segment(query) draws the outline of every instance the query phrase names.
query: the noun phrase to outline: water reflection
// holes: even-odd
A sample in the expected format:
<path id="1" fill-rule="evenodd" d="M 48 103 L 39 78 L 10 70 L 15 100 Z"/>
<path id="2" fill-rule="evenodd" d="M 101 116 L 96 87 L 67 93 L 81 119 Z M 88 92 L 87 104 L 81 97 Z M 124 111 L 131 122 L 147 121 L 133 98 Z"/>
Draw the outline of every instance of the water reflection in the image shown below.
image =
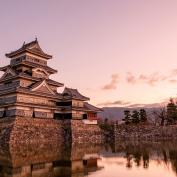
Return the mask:
<path id="1" fill-rule="evenodd" d="M 159 175 L 163 177 L 173 177 L 177 175 L 177 143 L 171 142 L 153 142 L 149 143 L 145 142 L 117 142 L 116 144 L 103 146 L 97 145 L 72 145 L 50 144 L 41 143 L 39 144 L 27 144 L 20 145 L 20 144 L 7 147 L 0 147 L 0 177 L 49 177 L 83 177 L 87 176 L 92 177 L 113 177 L 117 176 L 134 177 L 132 176 L 141 177 L 155 177 Z"/>
<path id="2" fill-rule="evenodd" d="M 17 177 L 29 177 L 33 176 L 36 177 L 40 176 L 45 177 L 76 177 L 87 176 L 89 173 L 97 171 L 103 168 L 98 166 L 97 162 L 100 157 L 99 156 L 100 146 L 95 145 L 88 148 L 88 146 L 73 145 L 72 148 L 69 144 L 65 146 L 57 144 L 32 144 L 28 145 L 24 144 L 23 145 L 19 145 L 8 147 L 1 147 L 0 152 L 0 177 L 10 176 Z"/>

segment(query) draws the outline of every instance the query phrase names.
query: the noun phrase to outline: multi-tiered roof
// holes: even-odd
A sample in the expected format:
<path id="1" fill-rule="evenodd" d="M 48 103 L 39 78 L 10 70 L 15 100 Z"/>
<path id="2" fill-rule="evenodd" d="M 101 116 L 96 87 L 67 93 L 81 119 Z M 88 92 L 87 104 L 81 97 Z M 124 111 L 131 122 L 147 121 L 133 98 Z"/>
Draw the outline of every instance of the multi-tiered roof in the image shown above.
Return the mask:
<path id="1" fill-rule="evenodd" d="M 6 54 L 6 57 L 11 58 L 16 57 L 14 56 L 19 56 L 19 55 L 24 53 L 25 52 L 30 53 L 43 58 L 47 59 L 47 60 L 52 58 L 52 55 L 49 55 L 44 52 L 43 51 L 40 47 L 38 43 L 37 38 L 35 38 L 37 39 L 29 43 L 25 44 L 25 41 L 22 46 L 22 47 L 17 50 L 11 52 Z"/>
<path id="2" fill-rule="evenodd" d="M 0 117 L 7 116 L 17 116 L 30 117 L 41 118 L 39 117 L 48 118 L 54 118 L 56 114 L 60 116 L 68 113 L 72 115 L 73 111 L 73 107 L 79 107 L 80 112 L 82 115 L 86 113 L 86 108 L 87 109 L 97 112 L 99 109 L 95 110 L 91 106 L 90 109 L 86 103 L 90 98 L 84 96 L 77 91 L 79 90 L 75 89 L 65 88 L 63 93 L 58 93 L 57 88 L 65 85 L 50 79 L 50 75 L 58 71 L 48 66 L 48 60 L 52 58 L 52 56 L 45 53 L 41 48 L 38 43 L 37 39 L 27 44 L 24 43 L 21 48 L 15 51 L 6 54 L 6 57 L 11 58 L 10 65 L 0 68 L 4 73 L 0 79 Z M 68 109 L 63 109 L 63 105 L 70 104 L 72 104 L 66 108 Z M 74 115 L 78 112 L 75 110 Z"/>

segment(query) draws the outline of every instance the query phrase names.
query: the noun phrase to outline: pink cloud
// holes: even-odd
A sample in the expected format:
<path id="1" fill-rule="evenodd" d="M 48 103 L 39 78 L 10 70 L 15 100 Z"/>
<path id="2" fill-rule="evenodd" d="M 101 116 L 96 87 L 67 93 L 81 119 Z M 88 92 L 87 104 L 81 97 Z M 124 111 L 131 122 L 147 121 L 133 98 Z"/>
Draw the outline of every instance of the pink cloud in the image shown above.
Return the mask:
<path id="1" fill-rule="evenodd" d="M 145 74 L 141 74 L 138 76 L 133 75 L 132 73 L 128 72 L 126 78 L 127 83 L 131 84 L 140 83 L 144 83 L 149 85 L 150 86 L 155 86 L 156 83 L 157 85 L 157 83 L 165 81 L 171 83 L 177 83 L 177 79 L 173 78 L 176 76 L 177 76 L 177 69 L 173 69 L 175 70 L 172 70 L 170 74 L 164 75 L 162 75 L 157 72 L 147 75 Z"/>
<path id="2" fill-rule="evenodd" d="M 127 75 L 126 80 L 128 83 L 135 84 L 136 83 L 136 79 L 134 75 L 131 74 L 133 73 L 128 72 Z"/>
<path id="3" fill-rule="evenodd" d="M 172 79 L 168 81 L 171 82 L 169 83 L 176 84 L 177 82 L 177 80 L 176 79 Z"/>
<path id="4" fill-rule="evenodd" d="M 112 106 L 110 105 L 115 106 L 113 105 L 122 106 L 126 106 L 132 103 L 126 101 L 118 100 L 119 101 L 108 102 L 110 101 L 106 102 L 100 103 L 96 106 Z"/>
<path id="5" fill-rule="evenodd" d="M 112 74 L 110 83 L 109 83 L 105 85 L 104 85 L 102 89 L 105 90 L 110 90 L 118 88 L 117 87 L 117 86 L 119 79 L 119 75 L 117 74 Z"/>

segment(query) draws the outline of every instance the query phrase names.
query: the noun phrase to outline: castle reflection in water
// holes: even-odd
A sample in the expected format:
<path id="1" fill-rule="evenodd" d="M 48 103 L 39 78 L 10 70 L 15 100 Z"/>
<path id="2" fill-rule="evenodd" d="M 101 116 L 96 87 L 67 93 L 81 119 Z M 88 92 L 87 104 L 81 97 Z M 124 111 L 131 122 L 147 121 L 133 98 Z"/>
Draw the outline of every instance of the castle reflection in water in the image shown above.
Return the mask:
<path id="1" fill-rule="evenodd" d="M 101 169 L 102 168 L 97 166 L 97 161 L 99 158 L 98 154 L 100 150 L 100 146 L 93 146 L 89 147 L 77 145 L 78 146 L 67 146 L 63 147 L 62 145 L 54 144 L 51 145 L 47 144 L 38 144 L 24 145 L 25 144 L 18 146 L 4 147 L 0 149 L 0 177 L 10 176 L 17 177 L 29 177 L 33 176 L 38 177 L 50 177 L 48 176 L 55 177 L 74 177 L 79 176 L 79 177 L 87 175 L 89 172 L 93 172 Z"/>
<path id="2" fill-rule="evenodd" d="M 0 147 L 0 177 L 69 177 L 83 177 L 91 175 L 92 177 L 101 176 L 107 176 L 105 168 L 112 168 L 113 175 L 109 172 L 109 176 L 114 176 L 115 174 L 120 175 L 122 170 L 132 170 L 133 175 L 133 169 L 140 168 L 147 170 L 151 168 L 152 164 L 164 166 L 168 167 L 168 171 L 171 171 L 176 177 L 177 171 L 177 148 L 176 143 L 160 142 L 149 143 L 145 142 L 120 142 L 113 145 L 99 146 L 101 145 L 83 145 L 75 144 L 64 146 L 57 144 L 44 144 L 12 145 L 8 147 Z M 116 163 L 116 169 L 113 168 Z M 127 174 L 125 177 L 129 177 Z M 118 167 L 123 166 L 120 168 Z"/>

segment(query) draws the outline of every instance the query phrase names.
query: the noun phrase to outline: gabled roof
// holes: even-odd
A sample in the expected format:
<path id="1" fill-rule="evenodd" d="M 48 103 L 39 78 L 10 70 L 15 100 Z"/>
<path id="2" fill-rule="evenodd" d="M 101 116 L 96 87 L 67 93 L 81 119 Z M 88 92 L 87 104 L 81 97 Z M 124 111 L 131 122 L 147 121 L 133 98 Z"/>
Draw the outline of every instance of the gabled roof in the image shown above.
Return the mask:
<path id="1" fill-rule="evenodd" d="M 89 102 L 84 102 L 84 108 L 89 111 L 94 112 L 99 112 L 104 111 L 102 109 L 94 106 L 88 103 Z"/>
<path id="2" fill-rule="evenodd" d="M 56 81 L 49 79 L 46 80 L 49 85 L 55 85 L 53 86 L 63 87 L 65 85 L 62 83 L 60 83 Z"/>
<path id="3" fill-rule="evenodd" d="M 6 65 L 8 66 L 0 67 L 0 71 L 4 71 L 4 73 L 7 69 L 8 67 L 9 69 L 10 65 Z"/>
<path id="4" fill-rule="evenodd" d="M 22 73 L 16 73 L 16 75 L 13 75 L 7 79 L 10 79 L 22 78 L 33 81 L 37 81 L 37 82 L 41 81 L 41 78 L 33 77 L 25 73 L 21 72 Z M 58 87 L 62 87 L 65 85 L 62 83 L 58 82 L 51 79 L 46 79 L 47 84 Z M 0 83 L 4 81 L 4 79 L 5 79 L 7 78 L 2 77 L 4 78 L 1 77 L 0 79 Z M 7 71 L 4 69 L 3 69 L 3 71 Z M 3 73 L 5 74 L 7 72 Z"/>
<path id="5" fill-rule="evenodd" d="M 0 79 L 3 79 L 7 77 L 16 76 L 16 74 L 15 70 L 14 70 L 8 65 L 5 69 L 5 67 L 1 70 L 1 67 L 0 70 L 1 71 L 4 71 L 4 73 Z"/>
<path id="6" fill-rule="evenodd" d="M 79 93 L 77 89 L 74 89 L 65 87 L 65 88 L 62 94 L 64 95 L 62 96 L 69 96 L 73 99 L 79 99 L 77 100 L 87 101 L 91 99 L 89 98 L 84 96 L 80 93 Z"/>
<path id="7" fill-rule="evenodd" d="M 42 57 L 46 59 L 51 59 L 52 57 L 52 56 L 47 54 L 41 49 L 37 40 L 37 37 L 36 40 L 35 40 L 31 42 L 26 44 L 24 43 L 20 49 L 19 47 L 19 49 L 12 52 L 6 54 L 6 57 L 11 58 L 22 53 L 26 52 Z"/>
<path id="8" fill-rule="evenodd" d="M 55 95 L 54 91 L 53 91 L 47 83 L 46 80 L 42 80 L 38 82 L 33 85 L 32 85 L 30 90 L 32 91 L 36 91 L 45 92 L 43 91 L 47 92 L 46 91 L 50 93 L 51 94 Z M 42 88 L 44 89 L 39 89 Z"/>

